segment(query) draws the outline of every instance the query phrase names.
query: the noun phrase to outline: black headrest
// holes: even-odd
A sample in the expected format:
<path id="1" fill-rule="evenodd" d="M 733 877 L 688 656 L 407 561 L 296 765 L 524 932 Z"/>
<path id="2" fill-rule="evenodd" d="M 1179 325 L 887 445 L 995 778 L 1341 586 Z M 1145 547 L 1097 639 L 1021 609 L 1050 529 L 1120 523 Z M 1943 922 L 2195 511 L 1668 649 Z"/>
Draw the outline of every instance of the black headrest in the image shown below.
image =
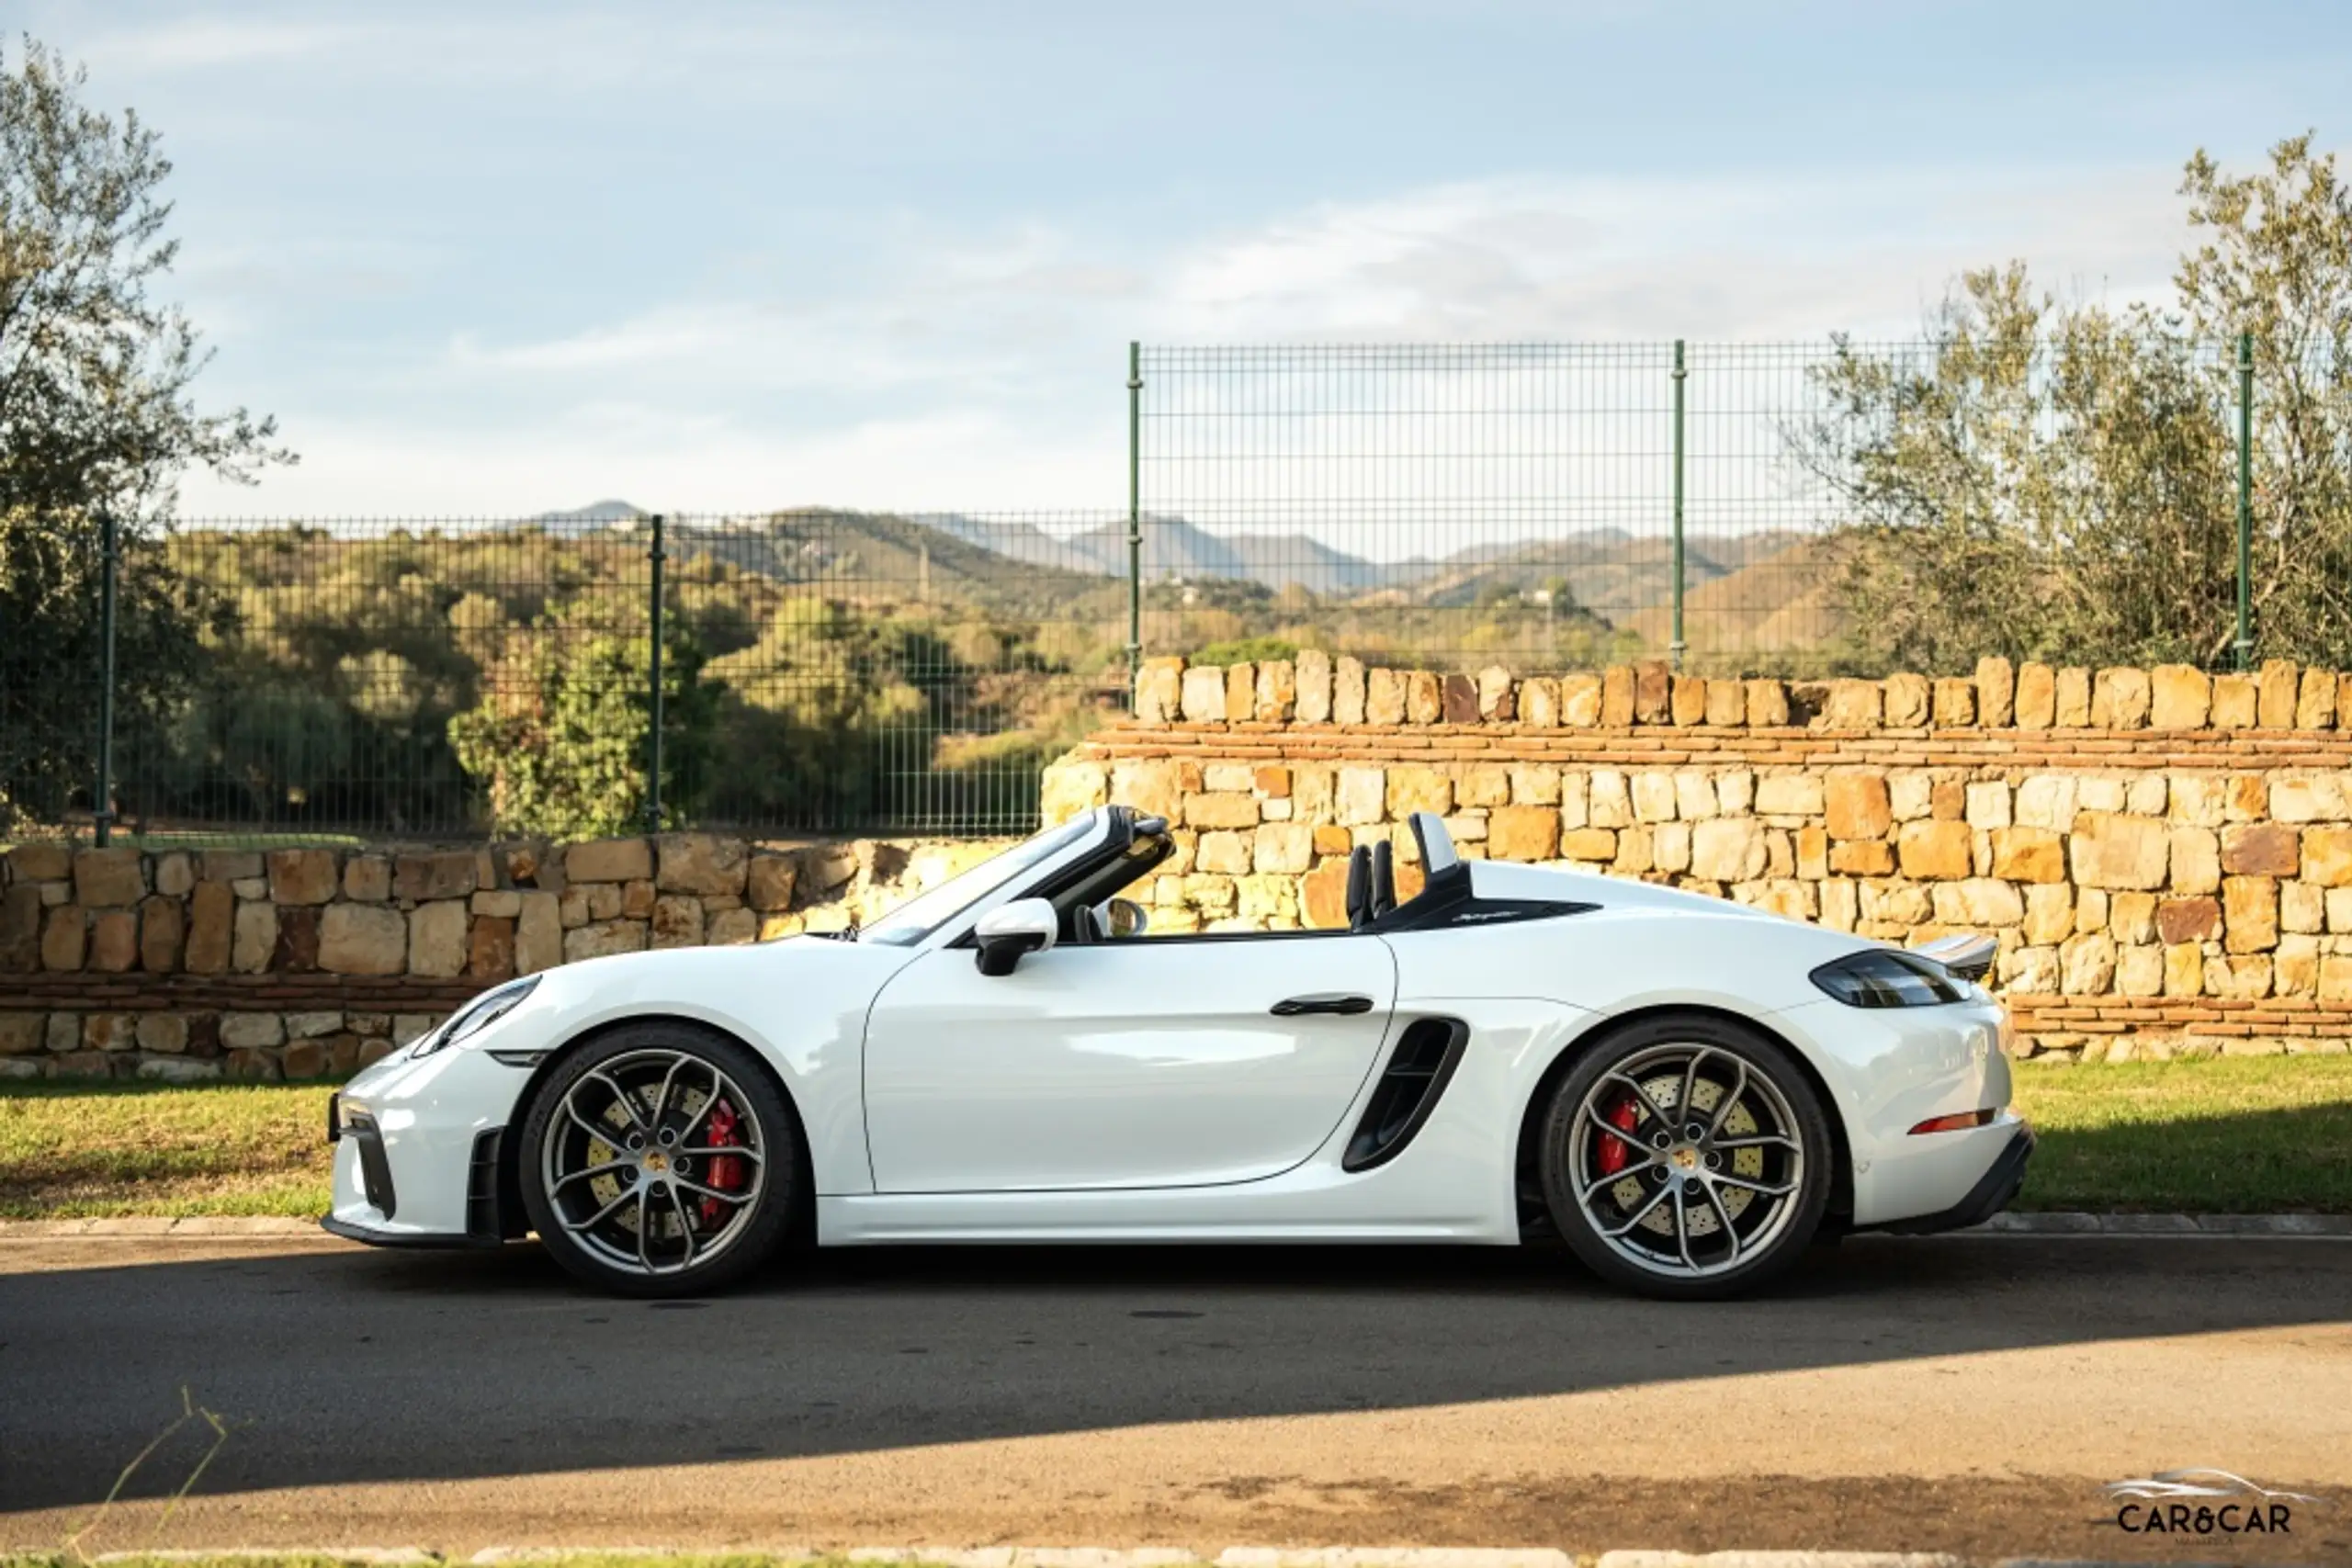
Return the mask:
<path id="1" fill-rule="evenodd" d="M 1351 852 L 1348 863 L 1344 908 L 1350 930 L 1359 929 L 1370 919 L 1371 882 L 1371 852 L 1367 846 L 1358 846 Z"/>
<path id="2" fill-rule="evenodd" d="M 1392 911 L 1397 904 L 1393 866 L 1393 853 L 1391 844 L 1384 839 L 1373 846 L 1370 859 L 1371 886 L 1370 918 L 1376 920 Z"/>

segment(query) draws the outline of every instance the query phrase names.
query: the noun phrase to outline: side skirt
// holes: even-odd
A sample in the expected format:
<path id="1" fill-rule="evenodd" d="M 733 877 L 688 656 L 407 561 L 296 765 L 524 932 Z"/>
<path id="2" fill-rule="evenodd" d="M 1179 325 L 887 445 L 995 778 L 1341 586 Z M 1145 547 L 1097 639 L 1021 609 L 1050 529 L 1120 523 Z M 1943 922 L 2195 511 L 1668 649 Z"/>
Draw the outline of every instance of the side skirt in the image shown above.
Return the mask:
<path id="1" fill-rule="evenodd" d="M 1412 1243 L 1518 1244 L 1517 1231 L 1498 1232 L 1485 1216 L 1401 1221 L 1391 1218 L 1310 1217 L 1278 1211 L 1300 1206 L 1263 1203 L 1261 1215 L 1204 1213 L 1198 1193 L 1143 1192 L 1038 1192 L 1016 1194 L 856 1195 L 817 1199 L 820 1246 L 965 1243 L 1075 1244 Z M 1231 1210 L 1243 1206 L 1228 1201 L 1216 1206 Z"/>

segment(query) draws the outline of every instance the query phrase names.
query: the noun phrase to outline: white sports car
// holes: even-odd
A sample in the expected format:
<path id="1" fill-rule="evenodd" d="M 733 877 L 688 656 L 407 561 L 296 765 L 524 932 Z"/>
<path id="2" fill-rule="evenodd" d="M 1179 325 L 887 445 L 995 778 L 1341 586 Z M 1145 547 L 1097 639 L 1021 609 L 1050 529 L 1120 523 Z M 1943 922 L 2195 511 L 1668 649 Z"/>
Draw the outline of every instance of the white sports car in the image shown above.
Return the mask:
<path id="1" fill-rule="evenodd" d="M 1554 1234 L 1608 1280 L 1659 1297 L 1713 1297 L 1751 1288 L 1786 1269 L 1815 1237 L 1856 1229 L 1932 1231 L 1981 1222 L 2015 1196 L 2034 1140 L 2008 1103 L 2004 1012 L 1977 985 L 1992 946 L 1980 937 L 1913 953 L 1694 895 L 1629 881 L 1458 858 L 1438 818 L 1413 818 L 1425 886 L 1399 903 L 1385 842 L 1354 852 L 1347 929 L 1148 936 L 1146 909 L 1124 897 L 1176 851 L 1167 822 L 1114 805 L 1051 829 L 917 897 L 852 936 L 635 953 L 571 964 L 497 987 L 349 1083 L 333 1105 L 335 1235 L 387 1245 L 490 1245 L 534 1232 L 569 1270 L 635 1296 L 703 1293 L 759 1266 L 786 1243 L 1448 1241 L 1507 1246 Z"/>

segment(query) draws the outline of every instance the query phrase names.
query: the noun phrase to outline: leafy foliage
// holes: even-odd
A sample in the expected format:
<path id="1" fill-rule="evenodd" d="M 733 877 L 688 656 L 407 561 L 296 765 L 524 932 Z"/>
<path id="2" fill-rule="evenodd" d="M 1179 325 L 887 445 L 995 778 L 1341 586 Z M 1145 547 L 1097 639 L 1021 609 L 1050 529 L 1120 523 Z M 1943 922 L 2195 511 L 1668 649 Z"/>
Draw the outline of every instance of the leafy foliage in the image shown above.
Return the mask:
<path id="1" fill-rule="evenodd" d="M 74 794 L 90 788 L 96 744 L 99 671 L 103 663 L 99 581 L 101 566 L 95 541 L 51 526 L 25 507 L 0 509 L 0 630 L 9 641 L 0 651 L 7 677 L 0 685 L 0 830 L 16 819 L 53 816 Z M 152 550 L 127 551 L 118 575 L 118 728 L 132 739 L 156 732 L 188 693 L 200 662 L 200 637 L 225 624 L 226 609 L 199 585 L 180 578 Z"/>
<path id="2" fill-rule="evenodd" d="M 157 192 L 171 170 L 156 135 L 128 110 L 118 119 L 79 103 L 85 74 L 28 39 L 13 72 L 0 62 L 0 505 L 27 507 L 41 513 L 86 513 L 106 505 L 129 523 L 161 520 L 178 474 L 193 464 L 238 479 L 289 456 L 270 446 L 275 423 L 243 411 L 200 413 L 189 392 L 207 358 L 197 332 L 176 307 L 152 299 L 149 288 L 171 269 L 178 247 L 164 232 L 172 209 Z"/>
<path id="3" fill-rule="evenodd" d="M 130 793 L 148 818 L 372 826 L 419 832 L 470 824 L 559 835 L 633 828 L 641 823 L 648 672 L 646 541 L 623 531 L 549 532 L 537 526 L 356 536 L 302 527 L 175 532 L 158 547 L 170 577 L 220 612 L 187 655 L 182 694 L 127 767 Z M 990 613 L 968 604 L 908 603 L 887 582 L 793 582 L 727 558 L 731 538 L 687 529 L 672 534 L 665 644 L 664 807 L 666 819 L 823 827 L 891 819 L 952 822 L 977 809 L 1011 825 L 1034 807 L 1033 771 L 1092 723 L 1104 672 L 1122 668 L 1114 627 Z"/>
<path id="4" fill-rule="evenodd" d="M 2264 652 L 2342 662 L 2352 650 L 2352 192 L 2338 176 L 2334 154 L 2314 157 L 2308 133 L 2278 143 L 2263 173 L 2229 178 L 2200 151 L 2188 163 L 2182 188 L 2204 243 L 2182 259 L 2175 279 L 2191 330 L 2217 339 L 2245 332 L 2253 335 L 2257 396 L 2255 402 L 2254 484 L 2260 560 L 2255 581 L 2256 616 Z"/>
<path id="5" fill-rule="evenodd" d="M 490 822 L 497 829 L 566 839 L 604 837 L 638 830 L 646 825 L 647 745 L 651 724 L 651 637 L 650 626 L 617 634 L 564 610 L 514 631 L 501 660 L 489 672 L 481 702 L 448 723 L 458 763 L 485 787 Z M 661 827 L 695 818 L 695 793 L 705 783 L 720 688 L 702 677 L 703 657 L 689 635 L 665 626 L 662 646 L 663 731 Z"/>
<path id="6" fill-rule="evenodd" d="M 843 604 L 795 596 L 775 608 L 755 642 L 714 662 L 713 672 L 728 688 L 720 721 L 721 746 L 728 761 L 725 779 L 713 782 L 716 814 L 734 820 L 773 820 L 815 806 L 833 819 L 861 819 L 878 805 L 887 735 L 905 748 L 899 765 L 927 771 L 937 727 L 930 692 L 954 681 L 956 666 L 952 655 L 917 626 L 860 615 Z"/>
<path id="7" fill-rule="evenodd" d="M 1860 351 L 1845 341 L 1815 378 L 1824 410 L 1791 437 L 1800 460 L 1840 492 L 1851 514 L 1834 542 L 1851 638 L 1845 662 L 1858 670 L 1963 668 L 1985 651 L 2081 661 L 2224 661 L 2235 633 L 2235 372 L 2229 345 L 2250 332 L 2263 402 L 2255 437 L 2255 621 L 2261 653 L 2341 664 L 2352 654 L 2352 199 L 2306 136 L 2278 144 L 2267 175 L 2229 180 L 2200 152 L 2187 167 L 2191 222 L 2210 235 L 2177 275 L 2183 313 L 2066 304 L 2034 288 L 2022 264 L 1965 274 L 1931 320 L 1931 344 L 1917 354 Z"/>
<path id="8" fill-rule="evenodd" d="M 1215 641 L 1203 645 L 1190 656 L 1190 663 L 1204 666 L 1229 666 L 1235 663 L 1295 660 L 1299 650 L 1299 643 L 1280 637 L 1261 635 Z"/>
<path id="9" fill-rule="evenodd" d="M 220 607 L 167 572 L 148 545 L 172 501 L 178 474 L 196 465 L 237 480 L 290 455 L 273 446 L 274 424 L 243 411 L 201 412 L 190 390 L 207 358 L 195 330 L 176 308 L 152 296 L 177 253 L 164 232 L 172 209 L 158 193 L 171 168 L 154 133 L 128 110 L 118 119 L 83 105 L 84 74 L 28 39 L 12 68 L 0 59 L 0 656 L 7 659 L 6 739 L 0 741 L 0 819 L 57 810 L 70 786 L 87 788 L 94 764 L 100 513 L 116 518 L 126 557 L 119 600 L 117 698 L 128 739 L 152 733 L 189 688 L 194 645 L 220 622 Z"/>

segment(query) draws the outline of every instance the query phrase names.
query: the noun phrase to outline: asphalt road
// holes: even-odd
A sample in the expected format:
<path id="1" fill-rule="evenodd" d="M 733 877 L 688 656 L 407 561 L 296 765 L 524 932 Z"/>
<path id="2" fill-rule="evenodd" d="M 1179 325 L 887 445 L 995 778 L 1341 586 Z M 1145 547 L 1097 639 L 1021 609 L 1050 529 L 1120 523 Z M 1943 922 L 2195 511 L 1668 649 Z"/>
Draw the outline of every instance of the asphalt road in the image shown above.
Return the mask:
<path id="1" fill-rule="evenodd" d="M 492 1255 L 376 1253 L 326 1242 L 0 1242 L 0 1547 L 51 1547 L 86 1520 L 125 1464 L 179 1413 L 182 1388 L 233 1426 L 188 1501 L 160 1526 L 161 1503 L 203 1453 L 209 1428 L 188 1424 L 155 1450 L 84 1546 L 409 1543 L 462 1551 L 494 1543 L 762 1545 L 1336 1543 L 1920 1549 L 2155 1560 L 2352 1562 L 2352 1243 L 2290 1240 L 1954 1238 L 1856 1242 L 1815 1256 L 1791 1286 L 1759 1302 L 1672 1308 L 1611 1294 L 1554 1253 L 1470 1250 L 922 1250 L 802 1258 L 741 1293 L 699 1303 L 624 1303 L 583 1293 L 526 1246 Z M 2195 1464 L 2319 1495 L 2289 1540 L 2151 1540 L 2117 1531 L 2100 1482 Z"/>

